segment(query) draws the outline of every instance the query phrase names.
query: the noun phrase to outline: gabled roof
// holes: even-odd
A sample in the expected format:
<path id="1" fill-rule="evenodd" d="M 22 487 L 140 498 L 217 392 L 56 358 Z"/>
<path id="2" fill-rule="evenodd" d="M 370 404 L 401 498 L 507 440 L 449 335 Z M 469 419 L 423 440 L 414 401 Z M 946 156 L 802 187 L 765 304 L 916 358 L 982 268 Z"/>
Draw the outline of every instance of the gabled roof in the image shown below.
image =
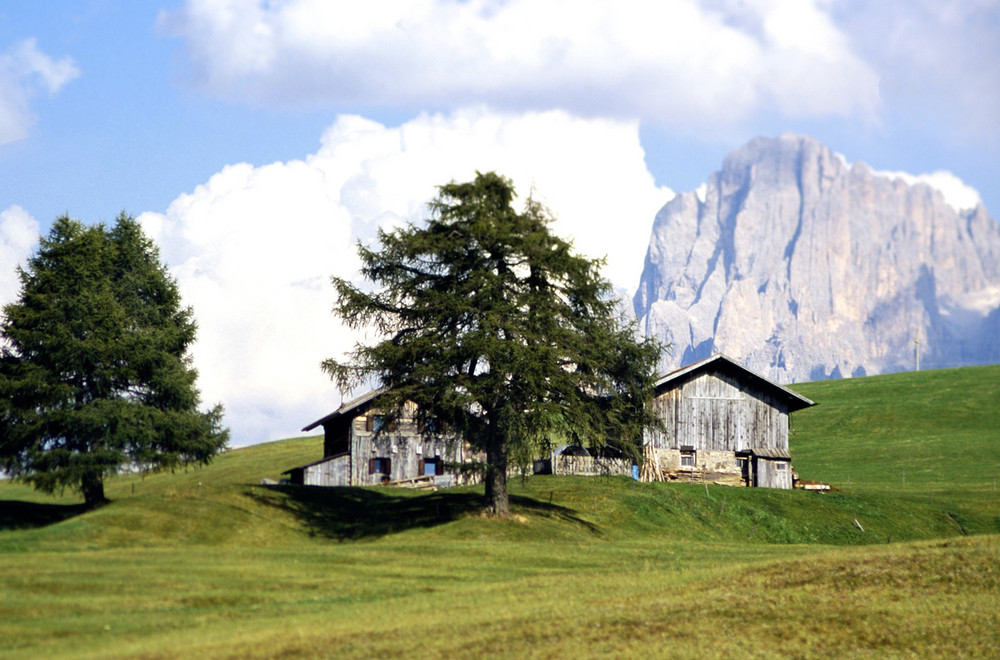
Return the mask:
<path id="1" fill-rule="evenodd" d="M 361 396 L 342 404 L 338 409 L 303 428 L 302 431 L 309 431 L 321 425 L 338 417 L 361 408 L 372 401 L 379 395 L 383 393 L 384 388 L 380 388 L 369 392 Z"/>
<path id="2" fill-rule="evenodd" d="M 743 366 L 732 359 L 720 353 L 676 370 L 659 379 L 655 385 L 656 395 L 680 385 L 703 373 L 715 371 L 728 373 L 744 380 L 748 380 L 787 404 L 789 413 L 815 405 L 814 402 L 786 388 Z"/>

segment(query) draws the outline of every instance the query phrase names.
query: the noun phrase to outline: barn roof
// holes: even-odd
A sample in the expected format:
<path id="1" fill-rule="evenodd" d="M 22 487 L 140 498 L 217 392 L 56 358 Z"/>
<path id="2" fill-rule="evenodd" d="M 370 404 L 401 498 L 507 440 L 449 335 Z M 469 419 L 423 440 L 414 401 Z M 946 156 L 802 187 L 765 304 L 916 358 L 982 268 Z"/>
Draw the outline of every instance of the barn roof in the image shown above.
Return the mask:
<path id="1" fill-rule="evenodd" d="M 302 431 L 310 431 L 319 426 L 338 417 L 362 407 L 374 400 L 377 396 L 383 392 L 383 387 L 369 392 L 361 396 L 342 404 L 338 409 L 303 428 Z"/>
<path id="2" fill-rule="evenodd" d="M 681 385 L 697 376 L 707 372 L 720 372 L 727 373 L 741 380 L 751 382 L 778 399 L 785 402 L 788 408 L 788 413 L 815 405 L 814 402 L 782 386 L 747 368 L 721 353 L 691 364 L 674 371 L 659 379 L 655 385 L 655 391 L 657 395 L 665 391 Z"/>
<path id="3" fill-rule="evenodd" d="M 580 445 L 570 444 L 559 445 L 553 452 L 553 455 L 582 456 L 590 456 L 590 452 L 585 448 Z"/>
<path id="4" fill-rule="evenodd" d="M 738 455 L 753 455 L 760 458 L 775 459 L 784 459 L 791 460 L 791 455 L 787 449 L 771 448 L 748 448 L 750 449 L 740 450 L 735 453 Z"/>

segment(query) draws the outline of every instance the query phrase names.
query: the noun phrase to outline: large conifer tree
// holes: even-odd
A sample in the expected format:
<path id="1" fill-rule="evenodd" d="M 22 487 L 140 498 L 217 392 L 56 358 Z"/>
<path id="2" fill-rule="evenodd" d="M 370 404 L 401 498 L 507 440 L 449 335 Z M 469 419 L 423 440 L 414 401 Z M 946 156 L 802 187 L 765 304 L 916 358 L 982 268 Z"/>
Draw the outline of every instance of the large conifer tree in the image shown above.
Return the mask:
<path id="1" fill-rule="evenodd" d="M 125 466 L 152 469 L 208 461 L 225 446 L 229 432 L 221 427 L 222 406 L 201 413 L 194 369 L 187 354 L 196 332 L 191 310 L 181 307 L 179 289 L 159 260 L 158 251 L 134 219 L 122 213 L 111 230 L 62 217 L 56 220 L 48 237 L 42 237 L 38 251 L 20 272 L 21 290 L 18 301 L 4 306 L 0 335 L 0 468 L 48 493 L 67 486 L 80 490 L 88 506 L 104 503 L 104 478 Z"/>
<path id="2" fill-rule="evenodd" d="M 651 340 L 636 342 L 633 328 L 620 321 L 610 284 L 598 273 L 601 262 L 575 255 L 570 244 L 549 232 L 549 212 L 530 199 L 521 213 L 512 206 L 515 194 L 510 180 L 489 172 L 469 182 L 443 185 L 425 227 L 410 226 L 378 234 L 379 249 L 359 248 L 363 275 L 377 286 L 373 293 L 335 277 L 338 298 L 334 310 L 351 328 L 373 327 L 386 338 L 372 346 L 358 345 L 346 361 L 328 360 L 323 365 L 344 391 L 374 381 L 385 388 L 379 403 L 390 416 L 407 399 L 417 403 L 420 417 L 433 418 L 486 454 L 486 508 L 495 515 L 508 515 L 507 467 L 529 461 L 541 447 L 554 440 L 598 446 L 610 441 L 638 460 L 643 429 L 657 422 L 644 405 L 651 396 L 660 345 Z"/>

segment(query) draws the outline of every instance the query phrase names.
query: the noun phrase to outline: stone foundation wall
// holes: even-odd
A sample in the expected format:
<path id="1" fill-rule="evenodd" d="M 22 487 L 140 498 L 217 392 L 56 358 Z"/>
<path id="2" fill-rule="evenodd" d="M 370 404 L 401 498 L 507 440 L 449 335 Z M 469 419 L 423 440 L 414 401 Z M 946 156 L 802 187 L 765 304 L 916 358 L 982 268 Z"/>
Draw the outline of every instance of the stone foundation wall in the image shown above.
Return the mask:
<path id="1" fill-rule="evenodd" d="M 721 483 L 738 486 L 743 484 L 741 471 L 734 452 L 730 451 L 702 450 L 694 452 L 695 464 L 691 466 L 682 465 L 682 451 L 678 449 L 665 449 L 647 446 L 644 466 L 639 477 L 645 481 L 691 481 L 715 483 Z"/>

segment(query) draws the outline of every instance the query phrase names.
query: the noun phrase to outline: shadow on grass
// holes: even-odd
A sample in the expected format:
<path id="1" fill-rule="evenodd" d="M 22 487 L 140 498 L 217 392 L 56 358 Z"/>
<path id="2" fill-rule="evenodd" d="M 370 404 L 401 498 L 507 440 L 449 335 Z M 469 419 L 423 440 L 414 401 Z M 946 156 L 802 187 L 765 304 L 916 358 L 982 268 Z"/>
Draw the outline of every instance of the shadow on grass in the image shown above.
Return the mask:
<path id="1" fill-rule="evenodd" d="M 88 510 L 85 504 L 74 504 L 70 505 L 30 502 L 15 500 L 0 500 L 0 530 L 28 529 L 42 527 L 57 523 L 80 514 Z"/>
<path id="2" fill-rule="evenodd" d="M 397 494 L 390 490 L 375 488 L 290 486 L 272 486 L 265 489 L 253 488 L 248 494 L 260 503 L 287 511 L 304 522 L 310 534 L 344 541 L 379 537 L 413 528 L 428 528 L 454 521 L 462 517 L 480 512 L 483 508 L 483 495 L 474 493 L 440 491 L 424 494 Z M 574 510 L 522 496 L 510 495 L 512 508 L 577 524 L 594 533 L 601 533 L 597 526 L 578 517 Z"/>

